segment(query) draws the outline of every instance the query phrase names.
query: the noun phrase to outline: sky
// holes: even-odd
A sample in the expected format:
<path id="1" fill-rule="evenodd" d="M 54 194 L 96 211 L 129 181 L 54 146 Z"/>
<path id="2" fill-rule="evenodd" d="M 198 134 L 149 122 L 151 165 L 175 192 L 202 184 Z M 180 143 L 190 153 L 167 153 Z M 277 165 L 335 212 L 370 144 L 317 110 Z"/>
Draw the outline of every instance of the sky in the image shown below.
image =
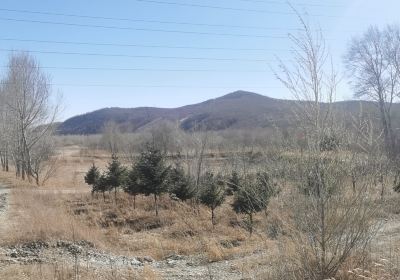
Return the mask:
<path id="1" fill-rule="evenodd" d="M 218 97 L 236 90 L 246 90 L 276 98 L 290 99 L 291 95 L 276 79 L 271 69 L 277 69 L 277 56 L 285 61 L 291 58 L 290 50 L 292 45 L 287 35 L 297 33 L 300 26 L 297 18 L 285 0 L 280 0 L 84 0 L 57 1 L 53 0 L 1 0 L 0 5 L 0 64 L 3 75 L 11 51 L 27 51 L 36 57 L 42 68 L 51 78 L 54 93 L 61 93 L 63 97 L 63 110 L 59 120 L 106 107 L 133 107 L 146 106 L 171 108 L 199 102 Z M 359 36 L 371 25 L 398 24 L 399 0 L 324 0 L 297 0 L 289 2 L 314 26 L 318 26 L 322 29 L 337 69 L 343 71 L 343 56 L 352 37 Z M 337 96 L 340 100 L 352 98 L 352 92 L 345 78 Z"/>

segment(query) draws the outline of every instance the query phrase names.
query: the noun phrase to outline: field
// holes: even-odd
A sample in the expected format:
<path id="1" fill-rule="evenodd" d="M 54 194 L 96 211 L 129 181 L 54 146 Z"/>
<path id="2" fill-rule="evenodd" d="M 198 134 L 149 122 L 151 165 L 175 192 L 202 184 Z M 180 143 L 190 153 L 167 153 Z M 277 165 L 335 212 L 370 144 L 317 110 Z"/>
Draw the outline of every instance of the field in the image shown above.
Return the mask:
<path id="1" fill-rule="evenodd" d="M 282 279 L 296 271 L 285 263 L 287 259 L 296 259 L 298 254 L 292 233 L 293 213 L 288 210 L 295 199 L 292 194 L 294 187 L 290 182 L 278 181 L 282 191 L 271 200 L 266 211 L 262 211 L 254 216 L 254 233 L 250 236 L 245 215 L 235 213 L 231 206 L 233 197 L 227 197 L 223 205 L 216 210 L 216 226 L 211 223 L 209 209 L 204 206 L 172 199 L 167 194 L 160 197 L 160 215 L 155 217 L 152 197 L 138 196 L 134 207 L 132 197 L 122 191 L 118 192 L 116 201 L 112 192 L 104 200 L 101 194 L 91 194 L 89 186 L 84 183 L 83 177 L 93 163 L 104 169 L 110 159 L 110 153 L 100 149 L 92 149 L 74 144 L 58 147 L 59 158 L 57 172 L 42 186 L 38 187 L 31 183 L 17 179 L 12 172 L 1 174 L 1 185 L 12 187 L 3 191 L 6 195 L 3 203 L 2 214 L 0 279 L 86 279 Z M 380 216 L 380 225 L 377 233 L 367 249 L 365 264 L 350 258 L 345 264 L 346 270 L 340 270 L 340 279 L 361 279 L 356 275 L 363 275 L 372 279 L 392 279 L 397 278 L 400 235 L 398 196 L 387 185 L 385 193 L 384 210 Z M 223 166 L 222 170 L 229 173 L 227 162 L 232 161 L 229 151 L 221 154 L 215 151 L 207 151 L 204 165 L 213 169 Z M 251 168 L 255 169 L 264 167 L 259 160 Z M 263 158 L 272 153 L 259 153 L 258 157 Z M 294 157 L 293 153 L 285 152 L 286 157 Z"/>

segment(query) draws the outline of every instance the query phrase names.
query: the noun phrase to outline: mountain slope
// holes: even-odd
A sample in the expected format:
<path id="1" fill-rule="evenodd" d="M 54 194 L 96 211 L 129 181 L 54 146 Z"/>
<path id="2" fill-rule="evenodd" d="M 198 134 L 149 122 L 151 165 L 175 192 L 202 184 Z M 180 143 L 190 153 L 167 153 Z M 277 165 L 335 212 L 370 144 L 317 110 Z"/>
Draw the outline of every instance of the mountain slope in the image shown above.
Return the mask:
<path id="1" fill-rule="evenodd" d="M 239 129 L 243 128 L 282 127 L 295 126 L 293 112 L 296 105 L 296 101 L 274 99 L 265 96 L 250 92 L 242 91 L 237 91 L 218 98 L 192 105 L 169 109 L 145 107 L 135 108 L 105 108 L 89 113 L 73 117 L 67 120 L 60 125 L 58 130 L 60 134 L 93 134 L 100 133 L 106 123 L 111 121 L 117 124 L 122 132 L 133 132 L 150 124 L 159 120 L 164 120 L 179 121 L 182 129 L 187 130 L 199 129 L 216 130 L 220 130 L 230 128 Z M 376 113 L 376 106 L 371 102 L 349 101 L 345 101 L 335 103 L 335 108 L 344 113 L 349 112 L 356 113 L 361 110 Z M 400 119 L 400 108 L 397 104 L 393 108 L 395 112 L 395 119 Z"/>

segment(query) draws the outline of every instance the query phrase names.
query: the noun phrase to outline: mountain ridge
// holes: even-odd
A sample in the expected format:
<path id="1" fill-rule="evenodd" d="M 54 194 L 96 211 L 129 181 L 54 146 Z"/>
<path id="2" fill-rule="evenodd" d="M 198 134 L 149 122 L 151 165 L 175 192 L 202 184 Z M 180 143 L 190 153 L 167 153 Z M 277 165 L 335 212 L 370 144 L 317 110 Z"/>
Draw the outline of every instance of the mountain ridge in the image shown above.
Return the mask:
<path id="1" fill-rule="evenodd" d="M 116 123 L 122 132 L 134 132 L 157 120 L 179 121 L 181 129 L 188 131 L 196 129 L 213 130 L 253 128 L 276 127 L 287 127 L 293 125 L 294 109 L 297 101 L 278 99 L 273 98 L 256 93 L 242 90 L 238 90 L 216 98 L 197 103 L 174 108 L 142 107 L 130 108 L 112 107 L 104 108 L 72 117 L 61 123 L 58 129 L 58 133 L 63 135 L 68 134 L 94 134 L 101 133 L 107 121 Z M 371 101 L 350 100 L 335 102 L 334 106 L 345 113 L 351 112 L 357 113 L 364 106 L 366 110 L 375 113 L 376 109 Z M 396 113 L 397 120 L 400 120 L 400 107 L 396 104 L 393 108 Z"/>

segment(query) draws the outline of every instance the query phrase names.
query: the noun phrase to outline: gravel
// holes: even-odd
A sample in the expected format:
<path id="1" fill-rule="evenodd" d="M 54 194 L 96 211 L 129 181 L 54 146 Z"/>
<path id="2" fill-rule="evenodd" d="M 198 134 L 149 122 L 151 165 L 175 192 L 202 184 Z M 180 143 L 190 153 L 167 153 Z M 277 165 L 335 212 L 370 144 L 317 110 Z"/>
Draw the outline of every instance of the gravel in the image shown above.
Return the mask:
<path id="1" fill-rule="evenodd" d="M 45 242 L 39 241 L 26 243 L 0 248 L 0 251 L 4 252 L 4 257 L 0 257 L 0 265 L 4 265 L 17 264 L 21 265 L 32 264 L 50 264 L 61 261 L 69 263 L 73 266 L 77 261 L 82 265 L 88 266 L 99 270 L 104 269 L 133 269 L 138 271 L 142 270 L 145 265 L 150 267 L 160 275 L 162 279 L 172 280 L 173 279 L 207 279 L 236 280 L 243 279 L 240 272 L 235 268 L 234 263 L 240 262 L 246 258 L 210 263 L 201 255 L 193 256 L 184 256 L 173 254 L 158 262 L 149 256 L 134 257 L 128 256 L 116 255 L 96 249 L 94 245 L 89 242 L 83 241 L 74 242 L 62 240 L 52 242 Z"/>

